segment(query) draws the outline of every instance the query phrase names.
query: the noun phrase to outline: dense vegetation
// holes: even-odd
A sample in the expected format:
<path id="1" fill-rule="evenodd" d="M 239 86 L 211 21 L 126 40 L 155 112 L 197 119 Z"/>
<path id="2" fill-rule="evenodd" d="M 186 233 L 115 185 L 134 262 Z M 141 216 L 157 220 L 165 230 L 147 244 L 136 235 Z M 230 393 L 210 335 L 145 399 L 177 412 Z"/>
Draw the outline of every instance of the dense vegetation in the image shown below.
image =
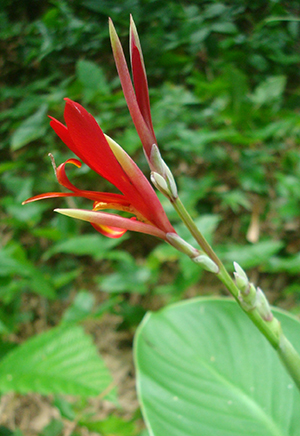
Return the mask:
<path id="1" fill-rule="evenodd" d="M 65 200 L 49 200 L 22 206 L 21 202 L 35 194 L 59 190 L 47 153 L 52 152 L 58 164 L 72 156 L 50 128 L 47 113 L 63 121 L 64 96 L 81 103 L 94 115 L 105 132 L 121 144 L 147 175 L 148 169 L 121 90 L 109 43 L 107 17 L 111 16 L 127 50 L 129 14 L 133 14 L 141 39 L 149 81 L 154 126 L 163 156 L 176 176 L 182 199 L 227 266 L 232 269 L 232 261 L 237 260 L 263 288 L 272 303 L 299 313 L 300 225 L 300 180 L 299 123 L 300 89 L 299 1 L 269 0 L 265 2 L 240 0 L 227 1 L 121 0 L 28 1 L 4 0 L 0 15 L 1 55 L 1 128 L 0 162 L 1 188 L 0 307 L 1 358 L 0 391 L 35 392 L 56 395 L 49 400 L 60 413 L 41 434 L 52 436 L 62 434 L 66 419 L 72 423 L 74 436 L 86 428 L 104 435 L 142 435 L 137 412 L 123 423 L 124 413 L 116 407 L 108 409 L 103 421 L 95 420 L 85 398 L 108 386 L 110 379 L 87 335 L 79 325 L 94 334 L 105 317 L 114 319 L 109 328 L 124 332 L 127 343 L 145 311 L 188 296 L 225 292 L 206 274 L 199 275 L 199 269 L 167 245 L 158 243 L 154 238 L 132 233 L 116 240 L 106 239 L 95 232 L 91 226 L 53 213 L 53 208 L 66 205 Z M 52 340 L 53 362 L 62 344 L 76 342 L 79 348 L 90 352 L 91 360 L 87 363 L 106 380 L 93 387 L 87 380 L 79 390 L 76 381 L 84 367 L 70 373 L 69 386 L 37 379 L 34 369 L 35 361 L 41 358 L 44 349 Z M 83 166 L 80 170 L 70 168 L 68 174 L 76 186 L 88 189 L 109 190 L 108 184 Z M 176 216 L 166 201 L 162 199 L 172 223 L 184 234 Z M 49 365 L 46 372 L 54 378 L 64 369 Z M 82 399 L 69 401 L 58 394 L 80 394 Z M 18 346 L 30 337 L 34 338 L 30 349 Z M 81 206 L 87 204 L 83 199 L 74 199 L 68 204 Z M 109 392 L 110 401 L 117 403 L 118 391 Z M 75 351 L 70 349 L 69 364 L 74 368 Z M 32 371 L 31 378 L 23 375 L 27 365 Z M 6 427 L 6 434 L 22 434 Z"/>

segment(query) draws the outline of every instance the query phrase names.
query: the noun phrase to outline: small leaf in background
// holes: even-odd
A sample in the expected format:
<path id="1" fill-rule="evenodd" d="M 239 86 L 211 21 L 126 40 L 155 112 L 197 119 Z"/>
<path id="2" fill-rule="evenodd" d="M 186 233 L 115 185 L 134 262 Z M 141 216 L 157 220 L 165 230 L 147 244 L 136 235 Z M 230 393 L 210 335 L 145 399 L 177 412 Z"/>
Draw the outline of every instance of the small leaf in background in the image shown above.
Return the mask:
<path id="1" fill-rule="evenodd" d="M 252 324 L 234 300 L 199 298 L 173 305 L 154 313 L 148 313 L 139 328 L 135 338 L 135 362 L 137 370 L 137 389 L 144 417 L 152 436 L 245 435 L 274 436 L 300 436 L 299 421 L 300 393 L 271 346 Z M 288 314 L 278 310 L 274 310 L 282 325 L 284 332 L 299 351 L 300 322 Z"/>
<path id="2" fill-rule="evenodd" d="M 84 291 L 80 291 L 76 296 L 72 304 L 68 308 L 63 315 L 62 322 L 67 323 L 75 323 L 80 321 L 84 319 L 90 315 L 95 303 L 95 298 L 90 292 Z"/>
<path id="3" fill-rule="evenodd" d="M 252 101 L 258 106 L 265 104 L 269 104 L 280 99 L 281 98 L 285 88 L 287 79 L 283 74 L 279 76 L 272 76 L 268 78 L 263 82 L 258 85 L 251 97 Z"/>
<path id="4" fill-rule="evenodd" d="M 79 256 L 87 255 L 92 256 L 95 260 L 99 260 L 104 258 L 107 253 L 118 245 L 125 240 L 126 236 L 121 239 L 109 239 L 95 233 L 91 234 L 82 235 L 74 237 L 70 237 L 62 242 L 55 243 L 49 250 L 44 253 L 43 258 L 46 260 L 50 258 L 54 255 L 60 253 L 71 254 Z"/>
<path id="5" fill-rule="evenodd" d="M 102 68 L 97 65 L 93 62 L 86 60 L 79 60 L 76 65 L 76 71 L 77 77 L 79 81 L 83 86 L 83 91 L 86 103 L 94 98 L 98 94 L 107 95 L 111 92 L 111 88 L 107 81 Z"/>
<path id="6" fill-rule="evenodd" d="M 63 424 L 62 421 L 54 419 L 50 421 L 50 422 L 43 430 L 40 435 L 41 436 L 58 436 L 62 435 L 63 428 Z"/>
<path id="7" fill-rule="evenodd" d="M 101 290 L 110 293 L 126 292 L 143 294 L 147 292 L 151 281 L 154 278 L 152 269 L 146 265 L 138 265 L 133 257 L 128 252 L 113 252 L 107 258 L 114 259 L 117 261 L 114 267 L 117 271 L 115 272 L 103 277 L 98 277 L 98 281 L 101 287 Z"/>
<path id="8" fill-rule="evenodd" d="M 11 138 L 11 150 L 15 151 L 19 149 L 30 142 L 31 142 L 44 136 L 48 123 L 46 113 L 47 115 L 48 106 L 44 103 L 37 112 L 28 118 L 20 124 L 13 134 Z"/>
<path id="9" fill-rule="evenodd" d="M 84 426 L 89 430 L 93 432 L 99 433 L 103 436 L 132 436 L 137 435 L 137 430 L 136 425 L 134 421 L 127 421 L 121 418 L 114 415 L 111 415 L 106 418 L 100 421 L 80 421 L 80 425 Z"/>
<path id="10" fill-rule="evenodd" d="M 298 254 L 284 258 L 275 256 L 270 258 L 267 263 L 263 266 L 263 271 L 270 272 L 268 273 L 276 272 L 274 273 L 284 272 L 293 275 L 293 274 L 298 275 L 300 271 L 300 253 L 298 253 Z"/>
<path id="11" fill-rule="evenodd" d="M 56 395 L 54 399 L 54 406 L 56 406 L 60 413 L 62 417 L 67 419 L 71 421 L 75 420 L 76 416 L 76 415 L 70 402 L 65 399 L 64 397 L 57 395 Z"/>
<path id="12" fill-rule="evenodd" d="M 242 208 L 246 208 L 244 209 L 248 210 L 252 207 L 247 197 L 247 194 L 243 191 L 239 189 L 235 189 L 219 194 L 219 195 L 221 199 L 221 204 L 223 208 L 225 208 L 229 207 L 233 212 L 238 213 L 241 209 Z"/>
<path id="13" fill-rule="evenodd" d="M 112 382 L 111 377 L 89 336 L 85 334 L 82 328 L 78 326 L 70 327 L 57 327 L 36 336 L 25 342 L 16 349 L 7 354 L 0 362 L 0 392 L 7 392 L 13 391 L 21 393 L 36 392 L 43 394 L 55 393 L 88 396 L 96 396 L 103 392 Z"/>
<path id="14" fill-rule="evenodd" d="M 230 22 L 220 22 L 212 25 L 211 30 L 215 32 L 229 34 L 234 34 L 238 32 L 236 25 Z"/>
<path id="15" fill-rule="evenodd" d="M 216 251 L 226 266 L 229 270 L 233 271 L 233 262 L 236 261 L 240 264 L 242 268 L 246 269 L 253 268 L 262 264 L 266 262 L 284 246 L 283 242 L 279 241 L 274 241 L 270 240 L 268 241 L 262 241 L 252 245 L 233 245 L 233 244 L 221 246 L 216 247 Z"/>
<path id="16" fill-rule="evenodd" d="M 27 258 L 27 254 L 23 247 L 18 242 L 12 242 L 0 250 L 0 276 L 4 277 L 8 277 L 12 279 L 7 291 L 12 290 L 15 284 L 13 279 L 15 276 L 23 278 L 27 280 L 20 282 L 24 285 L 19 287 L 19 293 L 22 292 L 23 287 L 27 287 L 30 291 L 46 297 L 53 300 L 56 296 L 56 293 L 51 278 L 47 276 Z"/>

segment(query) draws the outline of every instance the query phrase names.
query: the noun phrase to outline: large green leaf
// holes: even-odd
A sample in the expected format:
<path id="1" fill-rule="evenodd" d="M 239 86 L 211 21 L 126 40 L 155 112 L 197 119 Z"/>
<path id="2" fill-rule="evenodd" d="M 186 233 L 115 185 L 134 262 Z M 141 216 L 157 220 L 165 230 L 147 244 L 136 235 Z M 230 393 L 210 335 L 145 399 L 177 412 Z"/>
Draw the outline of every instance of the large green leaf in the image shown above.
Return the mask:
<path id="1" fill-rule="evenodd" d="M 33 392 L 38 392 L 43 394 L 56 393 L 89 396 L 97 396 L 108 387 L 112 380 L 110 375 L 89 336 L 85 334 L 82 328 L 77 326 L 70 327 L 58 327 L 30 339 L 6 355 L 0 363 L 0 392 L 14 391 L 22 393 Z"/>
<path id="2" fill-rule="evenodd" d="M 135 340 L 135 358 L 137 370 L 137 386 L 143 413 L 151 435 L 156 436 L 232 436 L 236 435 L 259 436 L 300 436 L 300 395 L 294 383 L 281 364 L 274 350 L 252 324 L 234 301 L 227 299 L 195 299 L 170 306 L 156 313 L 148 313 L 138 330 Z M 300 352 L 300 323 L 288 315 L 275 310 L 287 335 Z"/>

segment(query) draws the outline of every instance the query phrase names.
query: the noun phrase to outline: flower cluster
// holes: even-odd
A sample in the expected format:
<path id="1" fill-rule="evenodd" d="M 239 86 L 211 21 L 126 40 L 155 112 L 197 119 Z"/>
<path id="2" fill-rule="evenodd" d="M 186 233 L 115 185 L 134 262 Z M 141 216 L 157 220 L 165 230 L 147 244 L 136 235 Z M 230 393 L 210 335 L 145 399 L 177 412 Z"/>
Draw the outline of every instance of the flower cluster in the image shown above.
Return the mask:
<path id="1" fill-rule="evenodd" d="M 27 200 L 23 203 L 49 198 L 74 196 L 87 198 L 93 201 L 93 210 L 67 209 L 56 209 L 62 214 L 90 222 L 98 231 L 106 236 L 114 238 L 122 236 L 128 230 L 150 234 L 166 240 L 166 234 L 175 232 L 167 217 L 155 192 L 144 175 L 134 162 L 122 148 L 108 136 L 104 134 L 94 118 L 81 105 L 66 98 L 66 104 L 64 114 L 66 126 L 52 117 L 50 125 L 61 139 L 74 154 L 94 171 L 114 185 L 122 194 L 88 191 L 79 189 L 72 184 L 66 175 L 65 168 L 66 164 L 73 164 L 80 168 L 81 162 L 76 159 L 69 159 L 56 169 L 57 181 L 71 192 L 66 193 L 60 192 L 53 192 L 41 194 Z M 133 215 L 131 219 L 114 214 L 100 211 L 110 209 L 127 212 Z"/>

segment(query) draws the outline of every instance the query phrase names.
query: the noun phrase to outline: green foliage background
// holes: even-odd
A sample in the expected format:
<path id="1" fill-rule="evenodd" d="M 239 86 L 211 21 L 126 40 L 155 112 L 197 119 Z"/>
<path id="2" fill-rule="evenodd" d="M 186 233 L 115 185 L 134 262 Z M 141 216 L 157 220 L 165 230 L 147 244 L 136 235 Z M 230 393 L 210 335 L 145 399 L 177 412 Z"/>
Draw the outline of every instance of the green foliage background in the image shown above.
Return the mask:
<path id="1" fill-rule="evenodd" d="M 59 190 L 47 154 L 52 152 L 58 165 L 72 155 L 50 129 L 47 114 L 63 120 L 64 96 L 82 103 L 96 117 L 104 131 L 121 144 L 148 175 L 148 169 L 121 91 L 109 44 L 107 18 L 111 16 L 127 51 L 129 14 L 133 14 L 141 38 L 149 81 L 154 126 L 163 156 L 176 175 L 182 199 L 228 267 L 236 260 L 246 269 L 252 268 L 252 276 L 264 289 L 272 302 L 299 313 L 300 183 L 299 121 L 300 89 L 299 2 L 270 0 L 265 2 L 240 0 L 230 1 L 89 0 L 59 1 L 29 0 L 25 2 L 4 0 L 0 9 L 1 66 L 0 161 L 1 186 L 0 313 L 1 355 L 9 354 L 16 343 L 41 331 L 27 326 L 37 324 L 42 306 L 46 323 L 44 329 L 65 323 L 83 323 L 88 319 L 98 320 L 106 313 L 118 313 L 122 319 L 121 327 L 133 331 L 147 309 L 192 295 L 224 292 L 196 267 L 170 247 L 158 243 L 154 238 L 129 233 L 119 240 L 109 240 L 95 233 L 91 226 L 54 214 L 53 207 L 66 205 L 65 200 L 49 200 L 21 206 L 21 202 L 34 194 Z M 79 188 L 102 190 L 115 189 L 84 167 L 79 170 L 70 169 L 70 178 Z M 189 238 L 168 204 L 162 199 L 171 220 L 184 237 Z M 75 199 L 77 207 L 88 205 L 85 200 Z M 53 423 L 54 433 L 61 427 Z"/>

